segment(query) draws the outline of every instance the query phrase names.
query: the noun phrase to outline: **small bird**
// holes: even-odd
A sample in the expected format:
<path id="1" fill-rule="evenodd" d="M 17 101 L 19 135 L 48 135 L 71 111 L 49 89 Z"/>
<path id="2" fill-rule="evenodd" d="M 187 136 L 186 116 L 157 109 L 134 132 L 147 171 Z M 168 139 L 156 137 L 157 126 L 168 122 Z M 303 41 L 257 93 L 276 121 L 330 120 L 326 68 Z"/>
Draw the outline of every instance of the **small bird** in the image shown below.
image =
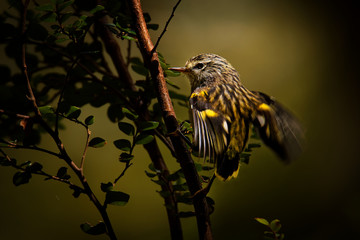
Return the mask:
<path id="1" fill-rule="evenodd" d="M 215 163 L 215 174 L 209 184 L 209 189 L 215 176 L 224 181 L 237 177 L 240 165 L 240 155 L 247 143 L 251 126 L 254 126 L 263 142 L 274 151 L 283 161 L 288 162 L 298 156 L 302 150 L 303 131 L 298 121 L 292 114 L 273 98 L 261 92 L 248 90 L 242 83 L 238 73 L 228 61 L 219 55 L 207 53 L 195 56 L 186 62 L 185 67 L 174 67 L 170 70 L 184 73 L 190 81 L 191 87 L 190 105 L 192 114 L 193 138 L 193 145 L 204 158 L 208 158 Z"/>

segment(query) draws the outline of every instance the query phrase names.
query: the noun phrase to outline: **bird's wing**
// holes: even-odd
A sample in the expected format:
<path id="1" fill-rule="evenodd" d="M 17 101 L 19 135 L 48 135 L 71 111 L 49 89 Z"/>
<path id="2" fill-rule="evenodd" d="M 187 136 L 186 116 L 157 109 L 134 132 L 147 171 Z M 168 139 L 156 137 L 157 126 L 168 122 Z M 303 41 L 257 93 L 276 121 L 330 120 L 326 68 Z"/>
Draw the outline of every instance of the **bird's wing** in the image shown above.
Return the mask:
<path id="1" fill-rule="evenodd" d="M 224 116 L 215 109 L 212 106 L 207 96 L 207 92 L 204 90 L 202 91 L 194 92 L 190 98 L 190 103 L 192 111 L 193 120 L 194 136 L 194 145 L 198 148 L 200 156 L 201 154 L 205 159 L 208 155 L 210 161 L 216 162 L 218 159 L 222 159 L 225 152 L 229 144 L 230 134 L 230 122 L 226 120 Z"/>
<path id="2" fill-rule="evenodd" d="M 255 127 L 256 127 L 260 136 L 266 145 L 267 145 L 273 150 L 285 161 L 291 160 L 297 157 L 302 151 L 303 139 L 304 139 L 303 130 L 298 120 L 285 108 L 279 103 L 272 98 L 265 94 L 260 92 L 252 92 L 258 95 L 262 102 L 257 108 L 256 115 L 253 122 Z"/>

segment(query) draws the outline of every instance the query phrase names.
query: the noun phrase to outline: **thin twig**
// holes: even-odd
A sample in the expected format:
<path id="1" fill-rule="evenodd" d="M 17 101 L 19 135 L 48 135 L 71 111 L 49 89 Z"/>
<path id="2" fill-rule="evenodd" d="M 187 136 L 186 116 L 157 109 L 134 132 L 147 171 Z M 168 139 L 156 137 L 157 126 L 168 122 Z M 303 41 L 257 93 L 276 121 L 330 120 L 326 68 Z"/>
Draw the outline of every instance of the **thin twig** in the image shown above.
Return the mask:
<path id="1" fill-rule="evenodd" d="M 50 179 L 64 183 L 70 186 L 71 187 L 75 187 L 83 192 L 84 192 L 84 189 L 72 183 L 72 182 L 67 179 L 60 178 L 56 176 L 49 174 L 41 170 L 40 171 L 32 172 L 30 173 L 47 177 L 47 179 Z M 0 148 L 0 151 L 4 157 L 8 160 L 12 167 L 22 171 L 26 171 L 26 168 L 20 166 L 15 164 L 13 164 L 13 162 L 9 156 Z"/>
<path id="2" fill-rule="evenodd" d="M 78 61 L 79 58 L 77 57 L 78 58 L 74 59 L 72 64 L 67 72 L 65 79 L 64 84 L 61 90 L 59 98 L 57 103 L 57 107 L 55 113 L 56 117 L 55 122 L 55 134 L 59 134 L 58 130 L 59 124 L 58 125 L 59 119 L 59 109 L 61 101 L 64 95 L 65 89 L 66 86 L 70 79 L 70 74 L 72 70 L 75 66 Z"/>
<path id="3" fill-rule="evenodd" d="M 61 155 L 59 154 L 46 149 L 41 148 L 36 146 L 26 146 L 17 144 L 1 139 L 0 138 L 0 143 L 3 143 L 8 145 L 6 146 L 1 146 L 1 148 L 6 148 L 21 149 L 25 149 L 34 150 L 42 152 L 55 156 L 59 158 L 61 158 Z"/>
<path id="4" fill-rule="evenodd" d="M 29 94 L 28 98 L 32 103 L 34 111 L 37 116 L 41 116 L 41 114 L 36 102 L 36 99 L 33 92 L 30 82 L 26 61 L 26 46 L 25 41 L 26 25 L 26 21 L 27 11 L 30 0 L 25 0 L 25 2 L 23 6 L 22 20 L 21 29 L 22 38 L 24 42 L 22 44 L 22 52 L 21 56 L 22 60 L 23 73 L 25 77 L 26 81 L 27 89 Z"/>
<path id="5" fill-rule="evenodd" d="M 181 1 L 182 0 L 178 0 L 178 1 L 175 6 L 174 6 L 171 14 L 165 25 L 165 26 L 162 32 L 157 40 L 156 44 L 155 44 L 153 49 L 152 49 L 151 53 L 154 53 L 156 50 L 159 44 L 161 39 L 167 30 L 167 28 L 170 22 L 174 16 L 174 14 L 177 8 Z"/>
<path id="6" fill-rule="evenodd" d="M 28 119 L 31 117 L 26 115 L 20 114 L 19 114 L 8 111 L 1 109 L 0 110 L 0 114 L 5 114 L 9 116 L 12 115 L 22 119 Z"/>
<path id="7" fill-rule="evenodd" d="M 114 184 L 116 184 L 119 180 L 122 176 L 123 177 L 126 171 L 129 167 L 133 165 L 133 163 L 131 163 L 127 162 L 125 167 L 119 176 L 114 180 Z"/>
<path id="8" fill-rule="evenodd" d="M 169 140 L 161 133 L 156 129 L 155 128 L 154 132 L 157 137 L 165 144 L 170 151 L 172 155 L 172 156 L 176 157 L 176 154 L 174 149 L 170 140 Z"/>
<path id="9" fill-rule="evenodd" d="M 42 117 L 39 109 L 36 103 L 36 99 L 34 95 L 31 87 L 30 80 L 28 75 L 26 61 L 25 57 L 26 53 L 25 44 L 23 41 L 22 50 L 22 56 L 23 72 L 26 78 L 27 85 L 28 91 L 30 96 L 27 98 L 32 102 L 34 111 L 38 122 L 52 138 L 56 144 L 60 152 L 61 156 L 65 161 L 71 168 L 77 176 L 83 186 L 84 191 L 88 196 L 95 206 L 101 215 L 106 226 L 108 236 L 113 240 L 117 239 L 110 220 L 105 208 L 100 202 L 95 195 L 85 177 L 82 170 L 74 163 L 66 151 L 64 146 L 61 140 L 56 132 L 52 130 L 50 126 L 46 123 Z M 23 38 L 25 39 L 26 25 L 26 15 L 28 6 L 30 0 L 25 0 L 25 3 L 23 7 L 22 20 L 21 30 Z"/>
<path id="10" fill-rule="evenodd" d="M 81 171 L 83 171 L 84 167 L 85 159 L 87 151 L 89 145 L 91 132 L 89 128 L 86 126 L 87 133 L 87 137 L 85 146 L 81 160 L 80 167 Z"/>

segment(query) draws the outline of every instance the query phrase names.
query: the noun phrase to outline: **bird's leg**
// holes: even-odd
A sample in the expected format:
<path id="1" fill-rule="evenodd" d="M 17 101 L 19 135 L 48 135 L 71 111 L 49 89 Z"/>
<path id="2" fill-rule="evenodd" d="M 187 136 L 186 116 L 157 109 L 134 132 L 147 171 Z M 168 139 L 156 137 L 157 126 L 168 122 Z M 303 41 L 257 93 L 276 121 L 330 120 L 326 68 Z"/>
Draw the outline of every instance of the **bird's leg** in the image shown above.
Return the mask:
<path id="1" fill-rule="evenodd" d="M 206 187 L 199 190 L 192 195 L 191 198 L 193 198 L 206 197 L 206 196 L 209 192 L 213 182 L 214 181 L 216 177 L 215 174 L 214 174 L 209 181 Z"/>

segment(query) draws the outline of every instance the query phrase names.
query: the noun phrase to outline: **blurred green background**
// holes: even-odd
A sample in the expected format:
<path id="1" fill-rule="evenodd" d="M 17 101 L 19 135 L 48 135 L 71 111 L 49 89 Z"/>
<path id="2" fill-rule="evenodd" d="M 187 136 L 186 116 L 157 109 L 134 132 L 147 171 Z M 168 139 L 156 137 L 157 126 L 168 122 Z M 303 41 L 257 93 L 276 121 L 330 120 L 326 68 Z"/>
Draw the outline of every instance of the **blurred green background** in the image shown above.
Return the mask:
<path id="1" fill-rule="evenodd" d="M 359 150 L 360 118 L 358 100 L 359 84 L 355 72 L 359 62 L 355 55 L 354 45 L 359 42 L 353 33 L 359 30 L 355 14 L 358 8 L 346 2 L 240 0 L 182 1 L 158 49 L 173 66 L 181 66 L 195 54 L 209 52 L 216 53 L 226 58 L 240 73 L 243 83 L 250 89 L 262 91 L 275 97 L 294 112 L 305 125 L 307 142 L 305 151 L 301 158 L 287 166 L 280 163 L 272 152 L 264 147 L 254 152 L 249 164 L 241 168 L 237 179 L 224 183 L 216 180 L 210 193 L 216 204 L 211 218 L 215 239 L 262 239 L 264 227 L 254 221 L 253 217 L 264 217 L 270 220 L 277 218 L 281 220 L 286 239 L 357 239 L 360 234 L 360 198 L 359 177 L 360 163 Z M 86 196 L 74 200 L 71 190 L 63 184 L 44 180 L 35 175 L 29 184 L 16 187 L 12 184 L 13 169 L 0 167 L 0 239 L 107 239 L 106 236 L 90 236 L 81 232 L 79 225 L 84 222 L 96 223 L 101 218 Z M 142 147 L 137 147 L 133 165 L 117 185 L 117 189 L 131 195 L 129 203 L 124 207 L 109 206 L 109 213 L 119 239 L 170 239 L 163 199 L 155 192 L 161 189 L 143 173 L 150 161 Z M 89 182 L 97 194 L 101 197 L 100 183 L 111 181 L 121 172 L 123 166 L 117 160 L 119 152 L 111 143 L 122 136 L 116 125 L 106 118 L 106 108 L 94 109 L 86 105 L 82 116 L 95 115 L 96 121 L 91 135 L 105 138 L 109 143 L 102 149 L 89 149 L 85 169 Z M 80 161 L 86 133 L 78 125 L 66 124 L 67 128 L 61 135 L 71 156 Z M 176 0 L 143 0 L 143 9 L 151 14 L 154 23 L 159 23 L 162 30 Z M 55 174 L 58 168 L 63 165 L 61 161 L 33 151 L 7 151 L 10 155 L 20 160 L 40 161 L 47 171 Z M 194 218 L 182 219 L 185 239 L 197 239 L 196 222 Z M 171 79 L 179 85 L 184 93 L 189 93 L 189 82 L 183 77 Z M 173 171 L 179 166 L 164 147 L 167 163 Z M 181 120 L 187 119 L 187 109 L 176 105 L 176 113 Z M 42 146 L 56 149 L 50 139 L 44 136 Z M 155 42 L 161 31 L 150 31 Z M 1 64 L 9 63 L 1 49 Z M 190 210 L 186 205 L 180 208 Z"/>

